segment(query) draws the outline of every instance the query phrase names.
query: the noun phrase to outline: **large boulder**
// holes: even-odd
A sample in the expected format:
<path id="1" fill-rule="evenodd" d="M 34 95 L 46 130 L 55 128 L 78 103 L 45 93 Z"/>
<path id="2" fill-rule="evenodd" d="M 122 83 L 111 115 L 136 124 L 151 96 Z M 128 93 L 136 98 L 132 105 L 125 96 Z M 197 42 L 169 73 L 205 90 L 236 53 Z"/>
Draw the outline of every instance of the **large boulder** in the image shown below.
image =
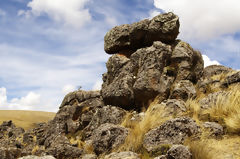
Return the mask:
<path id="1" fill-rule="evenodd" d="M 145 20 L 131 24 L 132 25 L 126 24 L 115 27 L 106 34 L 104 38 L 104 48 L 107 53 L 112 54 L 118 53 L 122 53 L 128 56 L 132 53 L 138 49 L 143 47 L 152 45 L 154 41 L 161 41 L 165 43 L 169 43 L 174 41 L 176 38 L 179 32 L 179 17 L 174 14 L 170 12 L 170 13 L 161 14 L 155 17 L 151 20 Z"/>
<path id="2" fill-rule="evenodd" d="M 160 126 L 151 130 L 147 133 L 145 134 L 144 138 L 143 145 L 149 152 L 153 152 L 160 148 L 164 146 L 165 148 L 167 145 L 178 144 L 183 144 L 184 141 L 187 137 L 194 136 L 198 135 L 200 132 L 200 128 L 196 123 L 195 121 L 190 118 L 186 117 L 181 117 L 183 118 L 177 118 L 170 120 L 166 122 Z"/>
<path id="3" fill-rule="evenodd" d="M 100 126 L 98 129 L 94 130 L 92 138 L 93 143 L 93 147 L 94 151 L 97 155 L 104 153 L 110 152 L 112 149 L 116 148 L 122 144 L 123 144 L 128 134 L 128 129 L 125 128 L 117 125 L 107 123 Z"/>
<path id="4" fill-rule="evenodd" d="M 159 41 L 154 42 L 153 46 L 139 49 L 128 57 L 118 54 L 111 56 L 107 63 L 107 72 L 103 76 L 103 83 L 101 93 L 105 104 L 114 105 L 129 109 L 136 108 L 140 108 L 146 105 L 157 96 L 159 97 L 160 101 L 168 98 L 171 93 L 173 98 L 179 98 L 175 95 L 181 95 L 181 99 L 189 98 L 194 96 L 196 92 L 193 83 L 196 83 L 198 78 L 201 76 L 203 68 L 203 60 L 201 54 L 191 48 L 189 44 L 178 40 L 173 43 L 175 44 L 169 45 L 165 44 Z M 180 82 L 181 86 L 173 90 L 176 92 L 172 93 L 171 92 L 172 85 L 178 86 Z M 175 94 L 180 91 L 181 89 L 182 94 Z M 186 97 L 184 93 L 188 93 Z"/>

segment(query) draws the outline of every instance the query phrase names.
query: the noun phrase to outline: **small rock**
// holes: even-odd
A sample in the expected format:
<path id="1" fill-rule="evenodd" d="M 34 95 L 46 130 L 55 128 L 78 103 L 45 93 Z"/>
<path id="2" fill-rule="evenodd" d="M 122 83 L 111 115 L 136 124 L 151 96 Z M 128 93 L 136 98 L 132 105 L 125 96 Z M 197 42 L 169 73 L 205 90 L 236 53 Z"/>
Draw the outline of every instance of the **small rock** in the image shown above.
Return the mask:
<path id="1" fill-rule="evenodd" d="M 209 131 L 210 132 L 209 136 L 210 134 L 210 137 L 221 138 L 224 133 L 223 128 L 221 125 L 215 122 L 205 122 L 203 125 L 203 127 Z"/>
<path id="2" fill-rule="evenodd" d="M 128 130 L 125 128 L 120 126 L 107 123 L 102 125 L 98 128 L 99 129 L 94 130 L 92 138 L 93 142 L 93 144 L 94 152 L 98 155 L 105 152 L 106 153 L 120 145 L 123 144 L 128 134 Z"/>
<path id="3" fill-rule="evenodd" d="M 167 158 L 172 159 L 191 159 L 192 155 L 188 149 L 188 148 L 182 145 L 174 145 L 168 150 L 167 154 Z"/>
<path id="4" fill-rule="evenodd" d="M 83 159 L 97 159 L 97 156 L 94 154 L 87 154 L 85 155 L 84 155 L 80 158 Z"/>
<path id="5" fill-rule="evenodd" d="M 114 152 L 104 157 L 104 159 L 140 159 L 140 156 L 139 155 L 135 153 L 130 151 L 125 151 L 127 152 L 118 152 L 120 153 Z"/>
<path id="6" fill-rule="evenodd" d="M 173 85 L 173 89 L 171 94 L 170 97 L 170 98 L 175 99 L 181 99 L 185 101 L 188 99 L 193 98 L 196 96 L 196 91 L 194 86 L 193 83 L 188 80 L 182 80 L 178 82 Z"/>
<path id="7" fill-rule="evenodd" d="M 240 82 L 240 71 L 237 72 L 231 75 L 226 77 L 222 85 L 226 87 L 232 84 L 234 84 Z"/>

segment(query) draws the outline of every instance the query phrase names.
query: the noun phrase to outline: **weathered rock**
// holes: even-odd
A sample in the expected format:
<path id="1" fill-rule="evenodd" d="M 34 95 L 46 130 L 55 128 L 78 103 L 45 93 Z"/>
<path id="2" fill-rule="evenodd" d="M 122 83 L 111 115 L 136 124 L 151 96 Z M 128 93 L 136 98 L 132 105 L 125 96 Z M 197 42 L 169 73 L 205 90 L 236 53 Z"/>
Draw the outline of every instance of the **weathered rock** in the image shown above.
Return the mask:
<path id="1" fill-rule="evenodd" d="M 80 158 L 83 159 L 97 159 L 97 156 L 94 154 L 87 154 L 85 155 L 84 155 Z"/>
<path id="2" fill-rule="evenodd" d="M 70 142 L 68 141 L 67 137 L 63 136 L 64 135 L 60 135 L 58 136 L 57 136 L 53 139 L 52 139 L 50 144 L 45 147 L 47 147 L 46 152 L 47 155 L 51 155 L 57 158 L 58 159 L 66 159 L 64 158 L 73 159 L 78 158 L 83 154 L 83 150 L 76 147 L 71 146 Z"/>
<path id="3" fill-rule="evenodd" d="M 98 129 L 94 130 L 92 138 L 93 142 L 93 146 L 94 152 L 98 155 L 105 152 L 106 153 L 120 145 L 123 144 L 124 141 L 128 134 L 128 130 L 125 128 L 120 126 L 107 123 L 100 126 Z"/>
<path id="4" fill-rule="evenodd" d="M 208 67 L 204 68 L 203 73 L 203 78 L 206 79 L 204 78 L 209 78 L 215 75 L 219 75 L 219 74 L 223 73 L 225 74 L 230 72 L 233 71 L 231 68 L 221 65 L 209 65 L 211 66 L 206 66 Z"/>
<path id="5" fill-rule="evenodd" d="M 70 93 L 65 96 L 60 106 L 60 109 L 66 105 L 72 105 L 76 104 L 74 105 L 80 104 L 87 100 L 88 100 L 88 103 L 86 104 L 92 105 L 102 105 L 101 100 L 100 92 L 98 91 L 89 91 L 77 90 L 79 91 L 75 91 Z M 83 103 L 85 104 L 87 103 Z"/>
<path id="6" fill-rule="evenodd" d="M 166 96 L 170 90 L 169 86 L 173 81 L 172 77 L 168 77 L 162 76 L 164 68 L 167 64 L 171 54 L 171 47 L 160 42 L 155 42 L 153 46 L 151 47 L 140 49 L 133 53 L 129 59 L 120 55 L 114 55 L 108 60 L 107 65 L 108 72 L 104 75 L 102 89 L 101 93 L 103 97 L 105 104 L 113 105 L 117 105 L 126 108 L 134 108 L 134 105 L 147 103 L 150 99 L 154 98 L 157 94 L 161 93 Z"/>
<path id="7" fill-rule="evenodd" d="M 240 82 L 240 71 L 237 72 L 229 76 L 227 76 L 222 85 L 226 87 L 232 84 L 234 84 Z"/>
<path id="8" fill-rule="evenodd" d="M 160 126 L 156 128 L 151 130 L 147 133 L 145 135 L 143 144 L 146 149 L 150 152 L 154 151 L 162 145 L 180 144 L 184 144 L 183 143 L 186 137 L 194 136 L 200 133 L 200 128 L 195 122 L 195 121 L 190 118 L 186 117 L 181 117 L 183 118 L 177 118 L 170 120 L 166 122 Z"/>
<path id="9" fill-rule="evenodd" d="M 98 107 L 94 107 L 91 109 L 90 109 L 83 114 L 82 115 L 80 119 L 80 122 L 81 128 L 83 131 L 84 137 L 87 138 L 88 138 L 93 134 L 91 133 L 101 125 L 107 123 L 116 124 L 120 124 L 122 121 L 126 113 L 126 111 L 118 107 L 107 105 L 109 106 Z"/>
<path id="10" fill-rule="evenodd" d="M 107 73 L 103 75 L 103 83 L 102 87 L 101 94 L 103 97 L 104 103 L 107 105 L 128 106 L 130 106 L 134 104 L 134 100 L 133 89 L 132 90 L 134 80 L 133 76 L 133 68 L 127 63 L 131 60 L 126 57 L 121 55 L 112 55 L 114 56 L 110 57 L 106 65 L 107 67 L 108 72 Z"/>
<path id="11" fill-rule="evenodd" d="M 153 41 L 161 41 L 165 43 L 169 43 L 174 41 L 179 33 L 179 29 L 180 23 L 179 25 L 179 20 L 178 16 L 174 15 L 174 14 L 170 12 L 168 13 L 161 14 L 157 16 L 156 16 L 151 20 L 149 25 L 148 28 L 148 33 L 146 36 L 146 44 L 152 44 Z"/>
<path id="12" fill-rule="evenodd" d="M 29 156 L 25 156 L 17 159 L 56 159 L 52 156 L 40 156 L 42 157 L 36 156 L 31 155 Z"/>
<path id="13" fill-rule="evenodd" d="M 167 99 L 171 94 L 172 98 L 179 98 L 184 99 L 194 97 L 196 93 L 193 83 L 196 83 L 198 79 L 202 76 L 203 64 L 203 60 L 201 54 L 191 48 L 189 44 L 178 40 L 174 44 L 170 45 L 164 44 L 158 41 L 154 42 L 153 46 L 139 49 L 128 57 L 117 54 L 110 57 L 107 63 L 107 72 L 103 76 L 103 82 L 101 94 L 106 105 L 116 105 L 128 109 L 136 108 L 139 109 L 143 106 L 147 106 L 157 95 L 160 101 Z M 173 83 L 175 89 L 172 93 L 171 90 Z"/>
<path id="14" fill-rule="evenodd" d="M 3 159 L 15 159 L 21 156 L 21 150 L 17 148 L 11 148 L 13 147 L 9 148 L 0 147 L 0 158 Z M 6 144 L 5 146 L 7 146 Z"/>
<path id="15" fill-rule="evenodd" d="M 183 80 L 179 81 L 180 82 L 174 84 L 173 86 L 173 90 L 170 96 L 170 98 L 177 99 L 181 99 L 185 101 L 188 99 L 193 98 L 196 96 L 196 91 L 194 85 L 188 80 Z"/>
<path id="16" fill-rule="evenodd" d="M 211 137 L 217 138 L 221 138 L 224 133 L 223 128 L 221 125 L 215 122 L 205 122 L 203 125 L 204 128 L 209 131 L 210 134 L 208 135 Z"/>
<path id="17" fill-rule="evenodd" d="M 191 159 L 192 157 L 192 155 L 188 149 L 188 148 L 182 145 L 174 145 L 168 150 L 167 154 L 167 158 L 170 159 Z"/>
<path id="18" fill-rule="evenodd" d="M 177 40 L 173 45 L 175 46 L 174 47 L 171 58 L 171 68 L 174 68 L 175 70 L 176 78 L 176 82 L 180 81 L 181 80 L 189 80 L 194 83 L 196 83 L 198 79 L 202 76 L 202 72 L 204 67 L 204 62 L 202 56 L 200 52 L 196 51 L 187 43 L 180 40 Z"/>
<path id="19" fill-rule="evenodd" d="M 125 24 L 120 26 L 116 26 L 105 35 L 104 40 L 104 48 L 107 53 L 112 54 L 119 53 L 123 53 L 127 50 L 128 51 L 126 55 L 129 56 L 130 54 L 138 49 L 143 47 L 152 45 L 154 41 L 161 41 L 167 43 L 171 42 L 175 40 L 179 32 L 179 18 L 175 15 L 172 13 L 164 13 L 166 14 L 161 14 L 155 17 L 151 20 L 145 20 L 129 25 L 130 24 Z M 132 50 L 129 55 L 129 50 Z"/>
<path id="20" fill-rule="evenodd" d="M 130 151 L 125 151 L 127 152 L 118 152 L 120 153 L 114 152 L 104 157 L 104 159 L 140 159 L 140 156 L 139 155 L 135 153 Z"/>
<path id="21" fill-rule="evenodd" d="M 175 116 L 179 116 L 181 115 L 188 110 L 186 108 L 185 102 L 179 99 L 169 99 L 164 101 L 159 105 L 161 105 L 165 107 L 165 112 L 167 112 L 166 116 L 167 116 L 171 115 L 177 117 Z"/>

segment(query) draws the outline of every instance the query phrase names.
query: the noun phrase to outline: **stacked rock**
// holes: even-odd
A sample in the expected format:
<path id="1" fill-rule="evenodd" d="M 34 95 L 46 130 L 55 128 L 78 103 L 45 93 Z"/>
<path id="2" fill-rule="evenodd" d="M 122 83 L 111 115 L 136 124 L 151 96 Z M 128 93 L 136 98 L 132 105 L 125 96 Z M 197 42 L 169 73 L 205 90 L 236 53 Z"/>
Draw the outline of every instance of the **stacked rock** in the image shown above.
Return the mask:
<path id="1" fill-rule="evenodd" d="M 107 67 L 107 73 L 103 74 L 103 83 L 101 93 L 105 104 L 113 105 L 122 107 L 126 109 L 130 109 L 134 108 L 139 109 L 144 106 L 147 106 L 150 101 L 157 97 L 159 98 L 160 102 L 168 98 L 181 99 L 185 100 L 189 98 L 194 97 L 196 92 L 194 86 L 193 86 L 201 76 L 203 71 L 203 60 L 200 52 L 196 51 L 187 43 L 176 39 L 179 32 L 179 20 L 178 16 L 170 12 L 170 13 L 161 14 L 155 17 L 151 20 L 144 20 L 136 23 L 123 25 L 115 27 L 106 34 L 104 40 L 105 44 L 104 45 L 105 51 L 109 54 L 114 54 L 109 59 L 106 65 Z"/>

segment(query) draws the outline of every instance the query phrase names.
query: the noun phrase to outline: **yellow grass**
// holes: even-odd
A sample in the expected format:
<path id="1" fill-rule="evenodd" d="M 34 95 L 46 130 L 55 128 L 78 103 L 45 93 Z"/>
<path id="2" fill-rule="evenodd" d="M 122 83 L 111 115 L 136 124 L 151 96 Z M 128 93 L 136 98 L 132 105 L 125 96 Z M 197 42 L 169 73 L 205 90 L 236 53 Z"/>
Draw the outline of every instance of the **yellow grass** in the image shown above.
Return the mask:
<path id="1" fill-rule="evenodd" d="M 240 131 L 240 87 L 238 84 L 230 89 L 230 95 L 226 96 L 219 95 L 217 99 L 216 105 L 213 105 L 211 109 L 207 110 L 207 113 L 209 113 L 211 118 L 218 121 L 219 122 L 225 122 L 222 124 L 226 124 L 227 127 L 229 132 L 235 133 L 239 133 Z"/>
<path id="2" fill-rule="evenodd" d="M 240 136 L 225 136 L 222 140 L 210 139 L 203 139 L 196 141 L 187 141 L 186 146 L 187 144 L 193 156 L 193 158 L 191 159 L 227 159 L 228 157 L 230 158 L 239 159 L 240 157 Z"/>
<path id="3" fill-rule="evenodd" d="M 24 128 L 26 130 L 32 128 L 34 128 L 36 123 L 45 122 L 46 122 L 54 118 L 55 114 L 55 113 L 50 112 L 32 111 L 13 110 L 12 110 L 0 110 L 0 125 L 3 121 L 12 120 L 13 122 L 16 126 Z"/>
<path id="4" fill-rule="evenodd" d="M 124 143 L 121 147 L 120 149 L 123 150 L 128 151 L 132 151 L 136 152 L 141 153 L 145 150 L 143 150 L 143 144 L 142 146 L 144 136 L 147 132 L 153 128 L 154 128 L 161 125 L 161 124 L 167 120 L 173 118 L 170 116 L 166 116 L 164 111 L 164 107 L 157 107 L 157 109 L 154 109 L 155 103 L 153 102 L 148 108 L 144 115 L 143 119 L 137 122 L 132 122 L 130 121 L 131 115 L 129 114 L 126 115 L 126 120 L 123 121 L 122 126 L 124 126 L 130 128 L 130 132 Z"/>

